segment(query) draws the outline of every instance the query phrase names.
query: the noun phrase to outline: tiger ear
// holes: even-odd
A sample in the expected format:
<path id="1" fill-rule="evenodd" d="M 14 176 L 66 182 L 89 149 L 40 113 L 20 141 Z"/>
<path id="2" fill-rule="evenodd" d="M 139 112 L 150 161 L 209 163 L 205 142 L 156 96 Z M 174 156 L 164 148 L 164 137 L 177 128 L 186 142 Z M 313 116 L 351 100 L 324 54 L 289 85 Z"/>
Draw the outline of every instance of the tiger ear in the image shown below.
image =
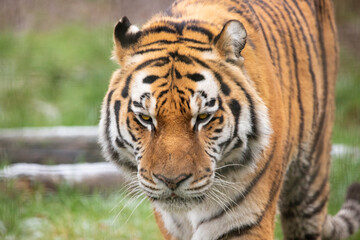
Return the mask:
<path id="1" fill-rule="evenodd" d="M 129 20 L 126 16 L 123 16 L 116 25 L 114 29 L 114 32 L 113 37 L 115 46 L 114 49 L 114 58 L 121 64 L 122 61 L 125 54 L 126 50 L 132 47 L 138 41 L 141 36 L 141 32 L 137 26 L 131 24 Z"/>
<path id="2" fill-rule="evenodd" d="M 237 60 L 241 60 L 243 59 L 240 54 L 244 47 L 245 47 L 247 34 L 245 29 L 242 23 L 236 20 L 229 20 L 224 26 L 221 32 L 215 37 L 214 42 L 215 45 L 222 55 L 228 59 Z"/>

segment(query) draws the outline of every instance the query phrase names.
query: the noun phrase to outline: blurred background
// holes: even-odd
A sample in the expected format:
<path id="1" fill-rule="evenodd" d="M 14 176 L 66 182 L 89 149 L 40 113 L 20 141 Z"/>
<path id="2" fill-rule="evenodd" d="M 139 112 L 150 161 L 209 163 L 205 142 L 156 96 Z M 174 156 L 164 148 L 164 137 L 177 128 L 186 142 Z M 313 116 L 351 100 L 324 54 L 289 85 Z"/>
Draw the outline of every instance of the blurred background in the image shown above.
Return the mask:
<path id="1" fill-rule="evenodd" d="M 51 1 L 45 0 L 0 0 L 0 130 L 28 127 L 61 126 L 94 126 L 98 124 L 100 107 L 112 72 L 118 67 L 110 58 L 112 47 L 112 29 L 118 19 L 125 15 L 131 22 L 140 26 L 153 14 L 170 6 L 171 0 L 74 0 Z M 98 190 L 86 191 L 61 183 L 50 189 L 27 179 L 23 181 L 0 181 L 0 239 L 160 239 L 149 205 L 146 200 L 124 197 L 126 192 L 119 190 L 103 192 Z M 334 214 L 339 208 L 344 196 L 346 188 L 352 181 L 360 181 L 360 43 L 360 2 L 356 0 L 334 0 L 341 53 L 341 63 L 336 92 L 336 122 L 332 141 L 353 150 L 334 156 L 331 181 L 332 189 L 329 211 Z M 9 131 L 0 131 L 0 169 L 5 169 L 12 163 L 20 161 L 11 159 L 9 148 L 13 149 L 14 156 L 29 145 L 29 141 L 9 143 L 1 140 Z M 67 146 L 74 144 L 58 140 L 52 145 L 43 139 L 37 140 L 36 149 L 48 144 L 54 148 L 59 144 L 66 144 L 67 154 L 73 153 L 77 162 L 93 162 L 102 161 L 101 157 L 86 150 L 80 159 L 75 153 L 83 146 Z M 21 156 L 25 162 L 32 158 L 25 152 Z M 281 240 L 281 231 L 277 225 L 277 238 Z M 94 137 L 81 133 L 82 140 Z M 47 165 L 55 165 L 54 161 L 48 158 Z M 97 148 L 95 139 L 91 144 L 92 148 Z M 352 239 L 360 239 L 359 234 Z M 95 130 L 82 129 L 86 132 Z"/>

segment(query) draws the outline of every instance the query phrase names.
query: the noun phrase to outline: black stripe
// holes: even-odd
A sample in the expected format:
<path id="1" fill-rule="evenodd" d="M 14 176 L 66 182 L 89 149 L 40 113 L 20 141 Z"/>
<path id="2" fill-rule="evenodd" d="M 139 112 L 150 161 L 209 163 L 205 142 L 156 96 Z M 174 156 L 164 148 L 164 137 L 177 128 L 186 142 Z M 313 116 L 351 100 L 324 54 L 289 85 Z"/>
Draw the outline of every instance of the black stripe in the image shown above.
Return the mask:
<path id="1" fill-rule="evenodd" d="M 303 218 L 309 218 L 313 217 L 313 216 L 318 214 L 323 210 L 327 203 L 328 199 L 328 194 L 326 194 L 324 199 L 322 200 L 318 206 L 312 209 L 312 211 L 308 212 L 307 212 L 303 214 L 302 215 Z"/>
<path id="2" fill-rule="evenodd" d="M 190 88 L 186 88 L 186 90 L 188 90 L 191 94 L 192 97 L 194 94 L 194 90 Z"/>
<path id="3" fill-rule="evenodd" d="M 199 94 L 200 92 L 200 94 L 203 98 L 207 98 L 207 94 L 203 91 L 197 91 Z"/>
<path id="4" fill-rule="evenodd" d="M 188 48 L 193 49 L 204 52 L 205 51 L 212 51 L 212 48 L 205 48 L 201 47 L 189 46 L 185 46 Z"/>
<path id="5" fill-rule="evenodd" d="M 336 32 L 337 34 L 336 28 L 333 21 L 334 19 L 332 18 L 330 13 L 332 12 L 328 11 L 327 12 L 327 17 L 331 27 L 332 33 L 334 37 L 334 39 L 337 39 L 337 35 Z"/>
<path id="6" fill-rule="evenodd" d="M 197 73 L 193 74 L 188 74 L 185 76 L 193 81 L 197 82 L 201 81 L 205 79 L 203 75 Z"/>
<path id="7" fill-rule="evenodd" d="M 177 22 L 173 22 L 168 20 L 167 22 L 166 20 L 166 23 L 174 27 L 175 27 L 176 30 L 178 34 L 182 35 L 183 34 L 183 30 L 187 23 L 187 21 Z"/>
<path id="8" fill-rule="evenodd" d="M 209 151 L 205 150 L 205 153 L 211 158 L 215 160 L 216 160 L 216 157 L 208 152 Z"/>
<path id="9" fill-rule="evenodd" d="M 318 233 L 314 233 L 310 234 L 305 234 L 304 239 L 305 240 L 318 240 L 320 236 L 320 234 Z"/>
<path id="10" fill-rule="evenodd" d="M 218 122 L 219 125 L 223 123 L 224 119 L 223 116 L 219 116 L 221 117 L 214 117 L 211 119 L 210 119 L 209 123 L 213 122 L 217 120 L 219 120 L 219 124 Z"/>
<path id="11" fill-rule="evenodd" d="M 215 105 L 216 101 L 215 97 L 214 99 L 213 97 L 211 100 L 205 103 L 205 106 L 212 107 Z"/>
<path id="12" fill-rule="evenodd" d="M 162 106 L 167 102 L 167 98 L 165 98 L 159 106 L 158 108 L 158 112 L 159 112 Z M 158 104 L 158 103 L 157 102 L 157 104 Z"/>
<path id="13" fill-rule="evenodd" d="M 238 127 L 239 119 L 240 115 L 241 107 L 237 100 L 233 99 L 231 99 L 230 103 L 228 105 L 234 117 L 235 123 L 235 127 L 234 132 L 235 136 L 233 137 L 237 137 L 238 135 Z"/>
<path id="14" fill-rule="evenodd" d="M 219 73 L 214 71 L 214 74 L 216 78 L 219 82 L 220 83 L 221 91 L 227 96 L 229 96 L 231 91 L 229 87 L 226 83 L 224 83 L 222 78 L 220 74 Z"/>
<path id="15" fill-rule="evenodd" d="M 347 228 L 349 235 L 352 235 L 354 232 L 354 228 L 355 228 L 353 224 L 349 218 L 347 216 L 343 215 L 337 215 L 339 216 L 335 216 L 340 218 L 346 223 L 347 227 Z"/>
<path id="16" fill-rule="evenodd" d="M 193 39 L 181 37 L 182 38 L 179 38 L 180 41 L 184 41 L 189 42 L 200 44 L 204 44 L 208 45 L 209 43 L 204 42 Z"/>
<path id="17" fill-rule="evenodd" d="M 323 180 L 323 181 L 320 186 L 316 191 L 316 192 L 311 196 L 312 197 L 306 200 L 306 204 L 309 205 L 316 201 L 321 194 L 324 190 L 327 185 L 328 181 L 328 175 L 327 173 L 326 175 Z M 328 171 L 326 172 L 328 173 Z"/>
<path id="18" fill-rule="evenodd" d="M 181 95 L 186 95 L 184 91 L 180 90 L 177 86 L 173 87 L 175 88 L 177 92 Z"/>
<path id="19" fill-rule="evenodd" d="M 194 60 L 203 67 L 208 68 L 206 69 L 210 69 L 209 65 L 208 65 L 203 61 L 197 58 L 192 56 L 191 58 Z"/>
<path id="20" fill-rule="evenodd" d="M 150 75 L 148 76 L 143 79 L 143 83 L 147 84 L 151 84 L 157 80 L 158 78 L 159 80 L 159 76 L 154 75 Z"/>
<path id="21" fill-rule="evenodd" d="M 170 52 L 169 54 L 175 61 L 179 61 L 184 63 L 187 64 L 192 64 L 192 60 L 188 57 L 185 55 L 180 54 L 177 52 Z"/>
<path id="22" fill-rule="evenodd" d="M 139 126 L 144 129 L 148 128 L 147 127 L 143 125 L 145 124 L 142 124 L 134 115 L 133 120 L 138 126 Z M 138 131 L 140 129 L 136 128 L 134 129 Z"/>
<path id="23" fill-rule="evenodd" d="M 151 45 L 158 44 L 163 44 L 167 45 L 179 43 L 179 41 L 173 41 L 167 40 L 161 39 L 163 40 L 159 40 L 149 43 L 145 44 L 139 47 L 143 48 L 141 47 L 147 47 Z"/>
<path id="24" fill-rule="evenodd" d="M 121 104 L 121 103 L 118 99 L 116 102 L 115 100 L 114 109 L 116 120 L 116 125 L 119 137 L 122 139 L 122 136 L 120 132 L 119 121 L 119 112 Z"/>
<path id="25" fill-rule="evenodd" d="M 144 36 L 145 35 L 146 35 L 154 33 L 160 33 L 164 32 L 169 33 L 173 33 L 173 34 L 177 33 L 177 31 L 173 29 L 166 26 L 156 26 L 158 27 L 149 28 L 151 29 L 146 29 L 142 31 Z"/>
<path id="26" fill-rule="evenodd" d="M 256 223 L 252 223 L 233 228 L 227 232 L 223 234 L 216 239 L 217 240 L 229 239 L 233 237 L 240 236 L 247 233 L 249 230 L 258 224 L 258 222 L 254 222 Z"/>
<path id="27" fill-rule="evenodd" d="M 123 142 L 118 138 L 116 138 L 115 142 L 117 146 L 117 147 L 121 148 L 125 148 L 125 146 Z"/>
<path id="28" fill-rule="evenodd" d="M 148 92 L 144 93 L 140 96 L 140 100 L 141 102 L 144 98 L 148 98 L 146 99 L 150 98 L 150 93 Z"/>
<path id="29" fill-rule="evenodd" d="M 136 107 L 144 109 L 144 108 L 141 103 L 136 101 L 132 101 L 132 104 Z"/>
<path id="30" fill-rule="evenodd" d="M 313 15 L 317 14 L 315 13 L 314 4 L 313 6 L 314 1 L 312 0 L 305 0 L 311 11 Z"/>
<path id="31" fill-rule="evenodd" d="M 354 216 L 357 216 L 358 221 L 360 221 L 360 210 L 352 205 L 346 205 L 346 206 L 341 208 L 341 210 L 347 210 L 352 212 L 356 215 Z"/>
<path id="32" fill-rule="evenodd" d="M 159 61 L 164 63 L 165 64 L 169 63 L 170 61 L 168 57 L 158 57 L 160 58 L 151 59 L 144 62 L 139 65 L 135 68 L 135 71 L 137 71 L 142 69 L 155 62 L 158 62 Z"/>
<path id="33" fill-rule="evenodd" d="M 256 112 L 255 114 L 255 109 L 252 98 L 250 95 L 243 87 L 240 83 L 236 82 L 236 83 L 241 89 L 244 93 L 246 97 L 249 104 L 250 112 L 251 121 L 252 127 L 251 133 L 248 134 L 248 137 L 255 138 L 258 136 L 257 121 Z"/>
<path id="34" fill-rule="evenodd" d="M 112 98 L 113 92 L 114 94 L 115 89 L 109 92 L 107 97 L 106 114 L 105 131 L 106 139 L 108 143 L 107 146 L 108 146 L 107 149 L 109 152 L 112 152 L 112 154 L 118 154 L 110 148 L 111 139 L 110 136 L 110 103 Z"/>
<path id="35" fill-rule="evenodd" d="M 137 139 L 131 131 L 132 130 L 130 126 L 130 121 L 129 117 L 127 117 L 126 121 L 127 129 L 128 127 L 128 132 L 131 137 L 133 142 L 136 142 L 140 139 Z"/>
<path id="36" fill-rule="evenodd" d="M 164 90 L 160 92 L 157 98 L 159 99 L 160 98 L 165 94 L 169 91 L 168 90 Z"/>
<path id="37" fill-rule="evenodd" d="M 160 85 L 157 87 L 160 88 L 166 86 L 168 83 L 169 82 L 165 82 Z"/>
<path id="38" fill-rule="evenodd" d="M 177 79 L 183 78 L 182 77 L 182 76 L 179 71 L 175 68 L 175 75 Z"/>
<path id="39" fill-rule="evenodd" d="M 128 92 L 130 81 L 132 77 L 131 73 L 126 79 L 125 85 L 122 91 L 122 94 L 121 94 L 123 98 L 124 98 L 128 97 Z"/>
<path id="40" fill-rule="evenodd" d="M 246 161 L 245 165 L 249 163 L 246 163 L 252 160 L 251 155 L 251 153 L 249 149 L 247 149 L 246 153 L 244 155 L 244 159 L 246 159 Z M 239 137 L 235 140 L 237 141 L 233 148 L 233 149 L 240 148 L 243 146 L 243 142 Z M 249 154 L 249 158 L 248 156 Z"/>
<path id="41" fill-rule="evenodd" d="M 164 50 L 167 48 L 154 48 L 152 49 L 148 49 L 135 52 L 133 55 L 140 54 L 148 53 L 150 52 L 154 52 Z"/>
<path id="42" fill-rule="evenodd" d="M 189 26 L 188 25 L 186 29 L 189 30 L 196 32 L 198 32 L 207 36 L 209 41 L 209 42 L 213 39 L 213 35 L 209 30 L 199 26 L 193 25 Z"/>
<path id="43" fill-rule="evenodd" d="M 217 133 L 222 133 L 223 129 L 221 128 L 219 129 L 215 129 L 214 132 Z"/>

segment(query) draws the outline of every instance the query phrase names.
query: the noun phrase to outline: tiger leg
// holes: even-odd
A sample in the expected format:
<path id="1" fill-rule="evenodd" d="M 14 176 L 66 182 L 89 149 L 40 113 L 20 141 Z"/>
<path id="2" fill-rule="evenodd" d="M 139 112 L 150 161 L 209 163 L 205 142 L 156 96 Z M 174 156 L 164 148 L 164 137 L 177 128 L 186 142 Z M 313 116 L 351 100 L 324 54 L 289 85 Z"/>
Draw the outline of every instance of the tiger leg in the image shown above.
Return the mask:
<path id="1" fill-rule="evenodd" d="M 279 206 L 280 206 L 282 226 L 284 235 L 284 239 L 303 240 L 319 239 L 334 240 L 345 239 L 357 231 L 360 227 L 360 183 L 355 183 L 349 187 L 346 199 L 341 209 L 334 217 L 327 214 L 327 204 L 329 193 L 329 184 L 328 180 L 329 170 L 329 162 L 324 159 L 330 159 L 329 154 L 322 154 L 320 160 L 312 162 L 311 169 L 304 167 L 302 171 L 309 171 L 308 177 L 293 177 L 292 179 L 288 176 L 285 182 Z M 294 176 L 294 169 L 301 169 L 300 164 L 292 164 L 287 172 Z"/>
<path id="2" fill-rule="evenodd" d="M 274 238 L 274 233 L 275 223 L 274 219 L 277 207 L 276 200 L 267 210 L 260 223 L 259 223 L 254 227 L 247 229 L 245 228 L 239 231 L 234 231 L 233 234 L 229 234 L 220 240 L 265 240 L 263 239 L 269 240 L 273 240 Z"/>
<path id="3" fill-rule="evenodd" d="M 154 210 L 154 215 L 158 226 L 162 235 L 163 235 L 164 240 L 178 240 L 170 234 L 167 230 L 165 226 L 161 216 L 159 212 L 154 209 L 153 212 Z"/>
<path id="4" fill-rule="evenodd" d="M 292 240 L 313 240 L 322 239 L 323 226 L 327 216 L 327 205 L 329 193 L 329 184 L 328 180 L 330 167 L 330 156 L 331 144 L 324 139 L 331 139 L 325 134 L 332 134 L 329 132 L 324 132 L 318 139 L 315 146 L 311 147 L 306 151 L 299 152 L 297 159 L 293 160 L 288 168 L 281 195 L 279 205 L 284 239 Z"/>

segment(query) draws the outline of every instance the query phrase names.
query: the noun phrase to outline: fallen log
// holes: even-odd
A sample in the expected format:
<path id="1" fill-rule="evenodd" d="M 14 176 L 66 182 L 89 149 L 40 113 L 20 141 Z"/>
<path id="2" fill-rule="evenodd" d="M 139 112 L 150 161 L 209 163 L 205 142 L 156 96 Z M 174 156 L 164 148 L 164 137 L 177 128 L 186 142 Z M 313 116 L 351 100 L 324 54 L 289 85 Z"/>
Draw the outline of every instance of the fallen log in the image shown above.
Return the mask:
<path id="1" fill-rule="evenodd" d="M 103 192 L 107 192 L 120 189 L 125 184 L 126 180 L 124 176 L 115 164 L 106 162 L 99 162 L 97 163 L 60 164 L 58 165 L 45 165 L 26 163 L 18 163 L 7 166 L 0 170 L 0 182 L 6 182 L 10 184 L 14 184 L 17 188 L 28 190 L 34 189 L 38 186 L 44 187 L 46 191 L 56 190 L 59 186 L 64 185 L 76 188 L 88 192 L 92 192 L 96 191 Z"/>
<path id="2" fill-rule="evenodd" d="M 0 162 L 15 163 L 27 163 L 50 164 L 63 164 L 70 163 L 93 162 L 99 162 L 104 160 L 100 152 L 100 148 L 97 142 L 98 130 L 98 126 L 69 127 L 65 127 L 60 127 L 31 128 L 13 129 L 4 129 L 0 130 Z"/>

